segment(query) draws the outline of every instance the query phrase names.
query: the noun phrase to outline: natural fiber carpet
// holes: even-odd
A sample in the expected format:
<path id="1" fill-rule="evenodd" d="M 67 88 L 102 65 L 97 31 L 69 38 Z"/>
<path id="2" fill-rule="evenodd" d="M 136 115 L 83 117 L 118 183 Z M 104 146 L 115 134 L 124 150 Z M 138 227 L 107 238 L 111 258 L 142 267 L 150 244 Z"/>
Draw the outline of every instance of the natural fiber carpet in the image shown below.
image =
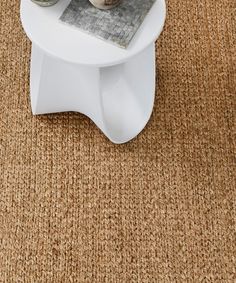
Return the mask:
<path id="1" fill-rule="evenodd" d="M 168 17 L 165 28 L 157 47 L 158 74 L 157 97 L 153 116 L 148 126 L 138 138 L 128 144 L 117 146 L 108 141 L 92 122 L 82 115 L 70 113 L 36 117 L 32 117 L 29 102 L 29 73 L 30 43 L 21 28 L 19 16 L 19 0 L 1 0 L 0 9 L 1 64 L 0 129 L 0 282 L 73 282 L 86 283 L 141 282 L 150 283 L 195 282 L 234 283 L 236 279 L 236 228 L 235 141 L 235 29 L 234 0 L 206 0 L 200 1 L 168 0 Z"/>

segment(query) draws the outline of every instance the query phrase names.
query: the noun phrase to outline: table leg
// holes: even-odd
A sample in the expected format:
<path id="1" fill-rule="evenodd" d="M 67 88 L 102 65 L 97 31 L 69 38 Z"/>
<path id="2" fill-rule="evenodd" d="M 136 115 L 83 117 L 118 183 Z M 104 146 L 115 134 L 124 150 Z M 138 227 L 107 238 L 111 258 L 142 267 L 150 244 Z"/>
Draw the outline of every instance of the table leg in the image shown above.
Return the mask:
<path id="1" fill-rule="evenodd" d="M 48 55 L 34 45 L 32 48 L 31 73 L 31 102 L 33 114 L 42 114 L 69 111 L 73 111 L 80 112 L 88 116 L 104 133 L 113 143 L 123 143 L 129 141 L 142 131 L 149 119 L 152 112 L 155 92 L 155 45 L 151 44 L 146 50 L 126 62 L 115 66 L 98 68 L 94 67 L 89 67 L 68 63 Z"/>

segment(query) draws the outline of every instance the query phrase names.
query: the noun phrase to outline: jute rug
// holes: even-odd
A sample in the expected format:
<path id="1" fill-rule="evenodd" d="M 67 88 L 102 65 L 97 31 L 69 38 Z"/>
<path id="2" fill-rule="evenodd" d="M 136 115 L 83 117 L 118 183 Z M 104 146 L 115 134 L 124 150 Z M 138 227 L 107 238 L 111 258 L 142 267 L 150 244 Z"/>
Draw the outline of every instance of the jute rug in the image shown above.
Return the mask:
<path id="1" fill-rule="evenodd" d="M 168 0 L 168 16 L 165 29 L 157 45 L 158 76 L 156 101 L 153 116 L 146 129 L 132 142 L 119 146 L 110 143 L 91 121 L 82 115 L 70 113 L 32 117 L 29 102 L 29 74 L 30 44 L 21 27 L 19 16 L 19 0 L 1 0 L 0 7 L 1 36 L 0 59 L 0 211 L 0 282 L 45 282 L 114 283 L 139 282 L 150 283 L 195 282 L 236 283 L 236 235 L 235 132 L 235 9 L 235 0 L 206 0 L 200 1 Z"/>

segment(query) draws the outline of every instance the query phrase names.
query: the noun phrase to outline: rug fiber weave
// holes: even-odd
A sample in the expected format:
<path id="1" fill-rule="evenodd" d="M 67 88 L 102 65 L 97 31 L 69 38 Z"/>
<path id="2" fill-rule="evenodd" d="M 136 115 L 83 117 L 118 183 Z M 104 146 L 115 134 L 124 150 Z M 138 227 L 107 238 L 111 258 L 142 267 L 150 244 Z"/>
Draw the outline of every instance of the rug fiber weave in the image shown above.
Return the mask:
<path id="1" fill-rule="evenodd" d="M 157 93 L 153 115 L 146 129 L 134 141 L 119 146 L 111 144 L 87 117 L 77 113 L 69 113 L 32 117 L 29 100 L 29 80 L 30 42 L 22 30 L 19 15 L 19 0 L 1 0 L 0 7 L 0 282 L 9 283 L 73 282 L 86 283 L 183 283 L 189 282 L 236 283 L 236 247 L 235 132 L 235 27 L 234 0 L 206 0 L 200 1 L 168 0 L 168 15 L 165 28 L 157 44 Z"/>

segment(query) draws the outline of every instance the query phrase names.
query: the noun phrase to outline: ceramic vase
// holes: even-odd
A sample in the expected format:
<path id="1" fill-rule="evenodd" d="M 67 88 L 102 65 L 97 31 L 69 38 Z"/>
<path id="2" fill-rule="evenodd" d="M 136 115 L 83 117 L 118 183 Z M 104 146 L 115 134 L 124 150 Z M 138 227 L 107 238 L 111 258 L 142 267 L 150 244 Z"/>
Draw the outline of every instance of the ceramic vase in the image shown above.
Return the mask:
<path id="1" fill-rule="evenodd" d="M 33 2 L 41 6 L 45 6 L 44 7 L 50 6 L 55 4 L 60 0 L 32 0 Z"/>
<path id="2" fill-rule="evenodd" d="M 94 6 L 100 9 L 109 9 L 114 7 L 118 5 L 121 1 L 122 0 L 89 0 Z"/>

